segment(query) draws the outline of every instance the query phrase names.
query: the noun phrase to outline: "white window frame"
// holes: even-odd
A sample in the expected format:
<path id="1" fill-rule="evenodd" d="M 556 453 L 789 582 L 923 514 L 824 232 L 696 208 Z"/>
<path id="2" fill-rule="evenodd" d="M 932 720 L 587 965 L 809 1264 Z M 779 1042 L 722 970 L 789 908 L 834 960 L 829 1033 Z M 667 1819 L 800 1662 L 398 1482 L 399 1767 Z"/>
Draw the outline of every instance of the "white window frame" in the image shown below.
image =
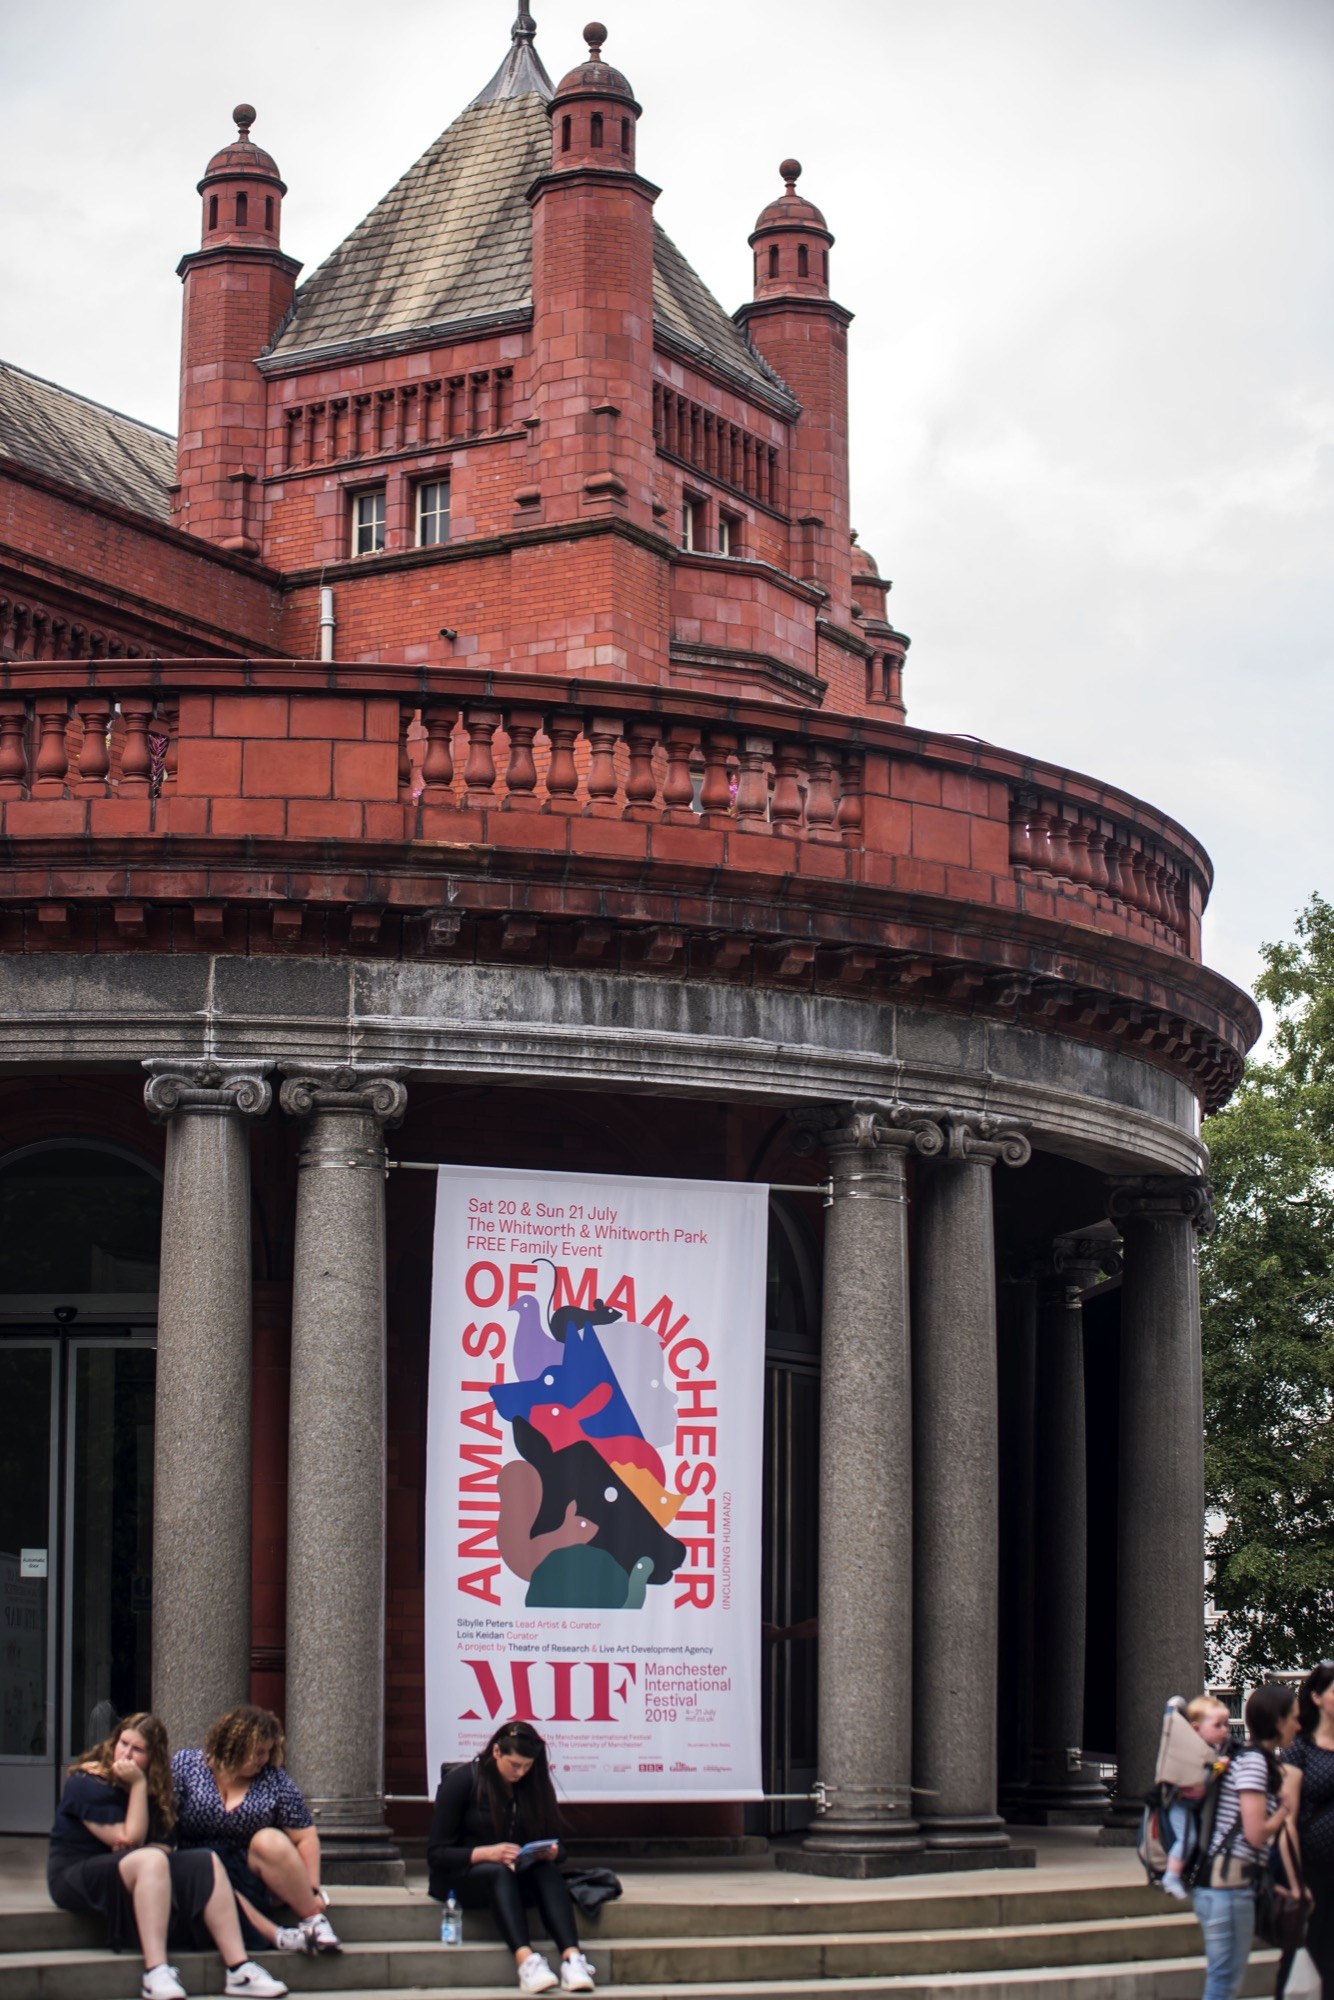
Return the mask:
<path id="1" fill-rule="evenodd" d="M 365 490 L 353 496 L 351 512 L 351 555 L 355 557 L 384 552 L 386 544 L 387 490 L 382 486 Z"/>
<path id="2" fill-rule="evenodd" d="M 726 557 L 734 557 L 739 555 L 743 524 L 743 517 L 719 508 L 717 546 L 719 555 Z"/>
<path id="3" fill-rule="evenodd" d="M 436 478 L 422 481 L 416 488 L 416 543 L 418 547 L 440 546 L 448 542 L 450 530 L 450 480 L 447 474 Z M 428 509 L 425 503 L 429 494 L 443 495 L 444 505 Z M 429 518 L 434 520 L 438 532 L 428 538 L 424 529 Z"/>
<path id="4" fill-rule="evenodd" d="M 682 501 L 682 522 L 681 545 L 686 551 L 701 552 L 707 549 L 707 508 L 705 500 L 697 495 L 685 492 Z"/>

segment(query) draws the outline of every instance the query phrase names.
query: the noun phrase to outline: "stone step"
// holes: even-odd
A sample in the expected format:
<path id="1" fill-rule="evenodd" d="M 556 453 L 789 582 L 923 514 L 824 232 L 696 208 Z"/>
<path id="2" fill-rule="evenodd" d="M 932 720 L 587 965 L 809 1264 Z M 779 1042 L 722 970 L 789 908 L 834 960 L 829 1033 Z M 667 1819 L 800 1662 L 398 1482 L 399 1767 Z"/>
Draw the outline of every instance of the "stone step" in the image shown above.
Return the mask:
<path id="1" fill-rule="evenodd" d="M 1034 1968 L 1018 1974 L 1008 1971 L 897 1977 L 835 1978 L 820 1981 L 817 1992 L 831 2000 L 1198 2000 L 1205 1970 L 1202 1957 L 1145 1961 L 1133 1966 L 1116 1963 L 1091 1964 L 1077 1968 Z M 603 1979 L 597 1989 L 603 2000 L 810 2000 L 814 1990 L 808 1978 L 718 1983 L 692 1982 L 630 1986 Z M 410 2000 L 491 2000 L 515 1990 L 512 1968 L 502 1978 L 486 1984 L 418 1985 L 411 1988 Z M 1277 1955 L 1266 1951 L 1253 1956 L 1240 1990 L 1247 2000 L 1272 1992 Z M 181 1965 L 188 1989 L 193 1996 L 222 1993 L 222 1975 L 215 1960 Z M 137 1994 L 138 1960 L 121 1962 L 134 1972 L 130 1982 L 91 1989 L 114 2000 L 114 1996 Z M 333 1987 L 324 1990 L 324 2000 L 364 2000 L 365 1988 Z M 62 2000 L 67 1988 L 58 1981 L 29 1989 L 40 2000 Z"/>
<path id="2" fill-rule="evenodd" d="M 1030 1982 L 1039 1971 L 1167 1963 L 1195 1956 L 1199 1931 L 1189 1912 L 1150 1919 L 831 1935 L 741 1936 L 723 1940 L 628 1939 L 587 1945 L 605 1984 L 640 1995 L 663 1986 L 739 1992 L 745 1984 L 773 1984 L 828 1990 L 841 1981 L 916 1982 L 1023 1973 Z M 498 1942 L 457 1947 L 392 1942 L 348 1945 L 343 1953 L 311 1959 L 275 1954 L 265 1958 L 296 1993 L 380 1993 L 428 1988 L 506 1987 L 514 1981 L 511 1960 Z M 89 1949 L 0 1956 L 0 2000 L 133 2000 L 138 1985 L 139 1959 Z M 222 1979 L 216 1957 L 190 1953 L 178 1957 L 183 1979 L 191 1993 L 214 1991 Z"/>
<path id="3" fill-rule="evenodd" d="M 902 1930 L 1001 1927 L 1034 1922 L 1070 1922 L 1098 1918 L 1156 1918 L 1170 1913 L 1161 1893 L 1136 1884 L 967 1890 L 953 1886 L 915 1885 L 912 1894 L 859 1896 L 840 1899 L 805 1897 L 796 1891 L 711 1901 L 691 1896 L 686 1886 L 669 1900 L 636 1896 L 633 1881 L 622 1899 L 606 1906 L 584 1929 L 595 1940 L 638 1938 L 716 1938 L 741 1935 L 884 1932 Z M 349 1889 L 340 1894 L 332 1915 L 340 1936 L 348 1943 L 438 1941 L 440 1908 L 419 1892 L 359 1898 Z M 0 1953 L 52 1951 L 100 1942 L 100 1921 L 49 1910 L 0 1913 Z M 466 1942 L 487 1942 L 493 1934 L 486 1916 L 468 1911 L 463 1922 Z"/>

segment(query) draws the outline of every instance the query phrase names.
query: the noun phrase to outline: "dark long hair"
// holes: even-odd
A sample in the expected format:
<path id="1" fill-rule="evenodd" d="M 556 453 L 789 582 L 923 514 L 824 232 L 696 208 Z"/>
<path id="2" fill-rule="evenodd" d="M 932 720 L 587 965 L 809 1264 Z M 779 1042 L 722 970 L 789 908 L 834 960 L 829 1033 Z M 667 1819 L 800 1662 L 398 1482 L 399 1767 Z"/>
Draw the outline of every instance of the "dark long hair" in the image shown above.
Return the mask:
<path id="1" fill-rule="evenodd" d="M 1259 1751 L 1264 1757 L 1272 1788 L 1276 1791 L 1282 1786 L 1282 1769 L 1275 1750 L 1280 1725 L 1290 1715 L 1296 1700 L 1295 1690 L 1288 1684 L 1270 1682 L 1263 1684 L 1252 1691 L 1246 1702 L 1245 1717 L 1249 1747 Z"/>
<path id="2" fill-rule="evenodd" d="M 1313 1736 L 1320 1720 L 1320 1712 L 1317 1706 L 1317 1698 L 1325 1693 L 1334 1681 L 1334 1662 L 1322 1661 L 1302 1682 L 1298 1698 L 1299 1726 L 1303 1736 Z"/>
<path id="3" fill-rule="evenodd" d="M 512 1799 L 517 1805 L 521 1831 L 525 1840 L 555 1837 L 563 1823 L 555 1797 L 545 1741 L 530 1723 L 517 1719 L 506 1722 L 495 1731 L 479 1756 L 479 1788 L 488 1802 L 497 1836 L 505 1836 L 508 1810 Z M 530 1771 L 513 1788 L 507 1787 L 496 1768 L 495 1751 L 504 1756 L 512 1755 L 533 1760 Z"/>

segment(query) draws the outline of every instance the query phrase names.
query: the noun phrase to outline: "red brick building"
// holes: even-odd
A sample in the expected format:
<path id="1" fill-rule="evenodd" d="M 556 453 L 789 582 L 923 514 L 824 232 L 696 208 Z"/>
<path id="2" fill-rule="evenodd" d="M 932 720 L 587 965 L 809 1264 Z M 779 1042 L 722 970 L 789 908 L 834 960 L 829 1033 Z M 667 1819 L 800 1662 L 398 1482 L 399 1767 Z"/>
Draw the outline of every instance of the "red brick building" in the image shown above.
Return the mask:
<path id="1" fill-rule="evenodd" d="M 805 1852 L 810 1866 L 866 1869 L 1005 1854 L 1011 1817 L 1103 1813 L 1102 1789 L 1067 1760 L 1072 1743 L 1119 1754 L 1125 1795 L 1143 1788 L 1162 1694 L 1202 1675 L 1199 1364 L 1192 1233 L 1208 1211 L 1197 1115 L 1226 1098 L 1259 1025 L 1250 1002 L 1200 962 L 1210 862 L 1183 827 L 1105 782 L 904 721 L 905 639 L 886 618 L 887 584 L 851 532 L 846 360 L 851 316 L 832 293 L 832 234 L 790 160 L 753 230 L 754 296 L 729 317 L 653 219 L 656 190 L 635 167 L 639 103 L 590 27 L 587 53 L 553 89 L 523 7 L 498 74 L 305 284 L 281 237 L 284 184 L 245 107 L 201 179 L 201 243 L 186 255 L 178 439 L 0 366 L 0 1374 L 21 1441 L 4 1472 L 0 1564 L 32 1639 L 4 1670 L 3 1825 L 46 1825 L 55 1771 L 107 1713 L 153 1698 L 183 1741 L 248 1690 L 287 1713 L 294 1763 L 348 1872 L 393 1865 L 382 1794 L 423 1790 L 422 1541 L 430 1177 L 352 1172 L 392 1156 L 810 1184 L 772 1197 L 765 1593 L 773 1626 L 819 1625 L 769 1647 L 764 1728 L 771 1790 L 827 1789 Z M 678 1808 L 682 1832 L 740 1827 L 740 1814 Z M 953 1686 L 982 1724 L 961 1759 Z"/>

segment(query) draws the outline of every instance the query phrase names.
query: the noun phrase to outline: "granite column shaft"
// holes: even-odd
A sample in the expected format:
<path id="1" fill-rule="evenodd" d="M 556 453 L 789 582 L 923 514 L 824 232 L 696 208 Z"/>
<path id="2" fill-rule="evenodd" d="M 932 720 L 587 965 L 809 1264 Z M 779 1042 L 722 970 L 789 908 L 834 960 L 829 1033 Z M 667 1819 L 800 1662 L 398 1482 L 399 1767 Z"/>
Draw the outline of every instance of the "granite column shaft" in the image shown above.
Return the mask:
<path id="1" fill-rule="evenodd" d="M 292 1074 L 281 1088 L 282 1108 L 304 1121 L 298 1178 L 291 1363 L 286 1718 L 292 1771 L 306 1794 L 321 1837 L 329 1880 L 401 1880 L 401 1866 L 383 1819 L 385 1561 L 385 1127 L 401 1119 L 407 1092 L 395 1077 L 342 1068 Z"/>
<path id="2" fill-rule="evenodd" d="M 266 1065 L 154 1062 L 144 1093 L 150 1115 L 167 1124 L 159 1294 L 155 1411 L 153 1559 L 153 1709 L 164 1719 L 174 1745 L 199 1744 L 216 1716 L 249 1699 L 251 1640 L 251 1428 L 252 1300 L 249 1118 L 266 1111 L 272 1099 Z"/>
<path id="3" fill-rule="evenodd" d="M 1153 1777 L 1163 1706 L 1168 1696 L 1196 1694 L 1204 1682 L 1204 1529 L 1202 1371 L 1196 1230 L 1212 1226 L 1208 1182 L 1183 1177 L 1149 1177 L 1114 1188 L 1108 1207 L 1122 1234 L 1124 1265 L 1121 1321 L 1117 1608 L 1117 1795 L 1115 1818 L 1123 1827 L 1138 1819 L 1139 1804 Z"/>
<path id="4" fill-rule="evenodd" d="M 943 1117 L 948 1153 L 923 1172 L 920 1183 L 913 1322 L 915 1579 L 914 1604 L 914 1795 L 927 1847 L 965 1852 L 1008 1847 L 1008 1837 L 997 1811 L 998 1473 L 998 1398 L 992 1169 L 997 1158 L 1020 1166 L 1031 1152 L 1023 1135 L 986 1116 L 966 1117 L 951 1113 Z"/>

